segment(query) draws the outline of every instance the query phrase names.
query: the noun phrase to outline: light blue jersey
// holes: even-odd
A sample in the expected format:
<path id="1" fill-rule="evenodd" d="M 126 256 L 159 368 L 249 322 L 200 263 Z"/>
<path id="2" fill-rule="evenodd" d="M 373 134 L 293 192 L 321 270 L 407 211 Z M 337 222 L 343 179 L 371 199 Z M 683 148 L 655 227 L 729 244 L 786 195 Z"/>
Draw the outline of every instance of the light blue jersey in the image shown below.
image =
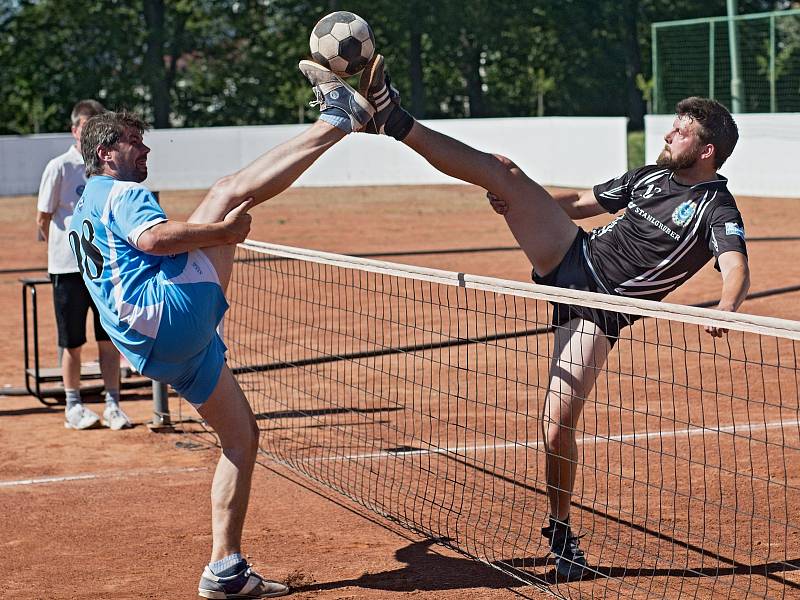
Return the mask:
<path id="1" fill-rule="evenodd" d="M 208 257 L 200 250 L 168 256 L 157 256 L 141 251 L 138 246 L 139 237 L 150 228 L 167 220 L 154 195 L 144 186 L 136 182 L 119 181 L 109 176 L 93 176 L 88 182 L 70 223 L 69 239 L 88 289 L 99 310 L 101 323 L 116 346 L 139 372 L 169 383 L 178 389 L 181 385 L 191 394 L 190 401 L 201 403 L 215 383 L 222 360 L 218 355 L 214 360 L 212 381 L 204 381 L 202 392 L 194 393 L 199 365 L 208 372 L 208 361 L 201 360 L 212 347 L 225 349 L 215 330 L 227 307 L 216 272 Z"/>

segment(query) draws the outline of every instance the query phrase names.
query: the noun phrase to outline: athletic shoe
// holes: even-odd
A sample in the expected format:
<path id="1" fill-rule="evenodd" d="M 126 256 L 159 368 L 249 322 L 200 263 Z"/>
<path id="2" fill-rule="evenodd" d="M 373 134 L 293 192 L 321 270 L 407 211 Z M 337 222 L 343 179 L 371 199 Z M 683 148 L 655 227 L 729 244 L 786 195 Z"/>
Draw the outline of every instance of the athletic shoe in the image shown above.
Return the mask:
<path id="1" fill-rule="evenodd" d="M 387 71 L 385 71 L 384 59 L 381 54 L 376 54 L 362 73 L 359 84 L 359 91 L 375 108 L 375 114 L 365 130 L 368 133 L 377 133 L 389 135 L 400 141 L 404 139 L 410 131 L 415 120 L 406 110 L 401 107 L 400 94 L 391 84 L 391 79 Z"/>
<path id="2" fill-rule="evenodd" d="M 312 105 L 318 105 L 323 113 L 329 111 L 333 114 L 340 116 L 345 115 L 349 117 L 352 131 L 362 131 L 373 115 L 374 109 L 365 98 L 334 73 L 328 69 L 312 61 L 302 60 L 299 64 L 299 69 L 312 85 L 316 98 Z"/>
<path id="3" fill-rule="evenodd" d="M 216 575 L 206 565 L 199 584 L 198 593 L 201 597 L 212 599 L 253 599 L 277 597 L 286 595 L 291 591 L 286 585 L 273 581 L 267 580 L 253 570 L 248 564 L 240 573 L 227 577 L 220 577 Z"/>
<path id="4" fill-rule="evenodd" d="M 133 427 L 133 425 L 129 418 L 118 405 L 107 405 L 103 413 L 102 425 L 114 430 L 119 430 Z"/>
<path id="5" fill-rule="evenodd" d="M 65 428 L 70 429 L 82 430 L 94 427 L 101 418 L 95 412 L 85 407 L 82 403 L 74 404 L 71 408 L 65 410 L 65 420 L 64 424 Z"/>
<path id="6" fill-rule="evenodd" d="M 550 518 L 550 524 L 541 530 L 543 536 L 549 540 L 551 551 L 556 559 L 556 570 L 559 576 L 567 580 L 578 580 L 583 577 L 587 568 L 587 563 L 584 553 L 579 547 L 579 537 L 572 534 L 569 524 Z"/>

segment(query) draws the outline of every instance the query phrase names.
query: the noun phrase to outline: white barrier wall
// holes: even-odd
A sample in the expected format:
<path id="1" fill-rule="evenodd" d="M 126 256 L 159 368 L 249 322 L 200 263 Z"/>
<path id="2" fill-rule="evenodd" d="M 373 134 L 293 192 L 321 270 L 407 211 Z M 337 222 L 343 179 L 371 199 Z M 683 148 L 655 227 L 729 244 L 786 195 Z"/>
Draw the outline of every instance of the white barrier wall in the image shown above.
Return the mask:
<path id="1" fill-rule="evenodd" d="M 743 114 L 735 115 L 740 137 L 733 153 L 720 170 L 721 174 L 729 178 L 729 188 L 732 193 L 741 195 L 779 197 L 800 197 L 800 113 L 779 113 L 775 114 Z M 646 159 L 648 163 L 653 163 L 664 146 L 663 136 L 670 130 L 674 115 L 649 115 L 645 117 L 646 137 Z"/>
<path id="2" fill-rule="evenodd" d="M 507 155 L 541 184 L 570 187 L 587 187 L 625 172 L 627 163 L 626 120 L 620 117 L 588 118 L 549 117 L 545 118 L 440 120 L 423 122 L 428 126 L 483 150 Z M 146 133 L 145 141 L 151 148 L 147 186 L 162 190 L 207 188 L 219 177 L 237 170 L 266 150 L 305 130 L 309 125 L 280 125 L 275 126 L 229 127 L 157 130 Z M 329 151 L 299 179 L 296 186 L 339 186 L 455 183 L 453 179 L 443 175 L 404 145 L 386 137 L 360 134 L 350 136 Z M 0 195 L 36 194 L 43 168 L 52 157 L 66 150 L 71 142 L 69 133 L 19 137 L 0 137 Z"/>

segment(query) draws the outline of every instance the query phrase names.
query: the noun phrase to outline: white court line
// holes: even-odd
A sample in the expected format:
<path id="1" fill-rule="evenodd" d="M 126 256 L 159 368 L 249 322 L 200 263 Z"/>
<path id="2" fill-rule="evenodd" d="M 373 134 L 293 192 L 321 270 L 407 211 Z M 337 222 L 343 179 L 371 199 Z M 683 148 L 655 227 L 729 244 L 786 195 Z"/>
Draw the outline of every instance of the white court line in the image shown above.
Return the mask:
<path id="1" fill-rule="evenodd" d="M 51 477 L 5 481 L 0 481 L 0 488 L 33 485 L 41 485 L 53 483 L 58 483 L 74 481 L 124 478 L 179 473 L 202 471 L 209 470 L 205 467 L 188 467 L 186 468 L 169 468 L 131 471 L 125 472 L 117 472 Z"/>
<path id="2" fill-rule="evenodd" d="M 587 436 L 577 439 L 576 443 L 580 445 L 601 442 L 640 440 L 655 438 L 660 439 L 685 435 L 691 437 L 724 433 L 741 433 L 782 428 L 789 426 L 800 426 L 800 419 L 789 421 L 778 421 L 762 424 L 742 424 L 711 428 L 694 427 L 677 430 L 663 430 L 647 433 L 632 433 L 613 436 Z M 405 452 L 395 452 L 383 451 L 371 453 L 332 457 L 312 458 L 301 460 L 306 463 L 351 460 L 365 460 L 418 455 L 470 453 L 497 449 L 518 448 L 526 448 L 533 449 L 541 447 L 545 442 L 541 441 L 533 443 L 510 442 L 502 444 L 491 444 L 422 449 Z"/>

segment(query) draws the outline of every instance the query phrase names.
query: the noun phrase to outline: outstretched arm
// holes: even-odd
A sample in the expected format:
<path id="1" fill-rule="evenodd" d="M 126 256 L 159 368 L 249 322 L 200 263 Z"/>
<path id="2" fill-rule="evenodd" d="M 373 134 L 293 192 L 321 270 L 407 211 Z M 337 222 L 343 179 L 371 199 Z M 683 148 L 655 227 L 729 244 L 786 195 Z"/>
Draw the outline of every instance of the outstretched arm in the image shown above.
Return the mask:
<path id="1" fill-rule="evenodd" d="M 592 217 L 607 212 L 597 200 L 592 190 L 588 190 L 583 192 L 560 192 L 552 195 L 554 200 L 573 221 Z M 508 210 L 508 203 L 491 192 L 486 193 L 492 207 L 498 214 L 505 215 Z"/>
<path id="2" fill-rule="evenodd" d="M 718 261 L 723 281 L 720 300 L 716 308 L 724 311 L 735 312 L 744 300 L 749 289 L 750 281 L 748 261 L 745 254 L 735 251 L 727 251 L 718 256 Z M 704 329 L 714 337 L 720 337 L 728 330 L 709 326 Z"/>

